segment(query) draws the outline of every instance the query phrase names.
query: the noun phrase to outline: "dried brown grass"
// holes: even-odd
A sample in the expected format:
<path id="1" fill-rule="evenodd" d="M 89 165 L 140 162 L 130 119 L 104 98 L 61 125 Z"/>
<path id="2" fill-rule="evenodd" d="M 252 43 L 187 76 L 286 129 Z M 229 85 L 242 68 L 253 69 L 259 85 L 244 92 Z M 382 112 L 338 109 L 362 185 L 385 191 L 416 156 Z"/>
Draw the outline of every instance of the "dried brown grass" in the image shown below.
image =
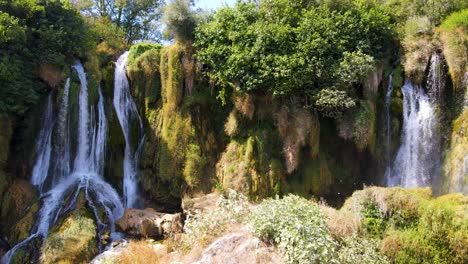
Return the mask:
<path id="1" fill-rule="evenodd" d="M 163 256 L 162 256 L 153 248 L 151 244 L 145 241 L 130 241 L 128 247 L 125 248 L 119 256 L 118 263 L 123 264 L 147 263 L 165 263 L 161 261 Z"/>
<path id="2" fill-rule="evenodd" d="M 322 212 L 326 218 L 326 223 L 329 230 L 332 236 L 337 240 L 341 240 L 346 237 L 351 236 L 357 234 L 360 230 L 361 222 L 359 216 L 347 211 L 337 210 L 324 204 L 319 204 L 320 208 Z"/>
<path id="3" fill-rule="evenodd" d="M 244 94 L 236 93 L 233 96 L 233 100 L 235 108 L 246 117 L 250 119 L 252 119 L 255 111 L 254 99 L 253 95 L 245 93 Z"/>
<path id="4" fill-rule="evenodd" d="M 286 170 L 289 174 L 296 170 L 299 164 L 301 151 L 302 147 L 307 146 L 305 145 L 311 141 L 309 137 L 312 131 L 317 134 L 317 129 L 316 118 L 307 110 L 302 108 L 300 109 L 291 109 L 286 106 L 282 106 L 276 114 L 275 113 L 278 131 L 283 142 L 283 150 L 286 166 Z"/>
<path id="5" fill-rule="evenodd" d="M 233 110 L 229 115 L 226 122 L 224 126 L 224 130 L 227 135 L 231 136 L 235 136 L 238 132 L 238 121 L 237 117 L 236 110 Z"/>

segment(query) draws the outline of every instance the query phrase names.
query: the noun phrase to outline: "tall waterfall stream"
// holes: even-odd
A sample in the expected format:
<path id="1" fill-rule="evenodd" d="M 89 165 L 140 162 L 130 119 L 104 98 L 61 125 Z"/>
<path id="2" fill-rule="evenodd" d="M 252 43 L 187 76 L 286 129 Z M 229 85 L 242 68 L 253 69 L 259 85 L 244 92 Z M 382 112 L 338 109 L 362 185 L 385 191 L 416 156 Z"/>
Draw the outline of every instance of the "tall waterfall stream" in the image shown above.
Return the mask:
<path id="1" fill-rule="evenodd" d="M 428 75 L 427 86 L 428 93 L 426 93 L 422 86 L 416 85 L 407 79 L 401 90 L 403 94 L 403 125 L 401 137 L 401 144 L 393 162 L 387 169 L 385 174 L 386 186 L 401 186 L 407 188 L 430 186 L 436 181 L 440 174 L 441 159 L 440 146 L 441 139 L 438 131 L 440 124 L 438 115 L 436 110 L 443 93 L 444 85 L 444 79 L 440 56 L 438 54 L 434 54 L 431 59 L 431 63 Z"/>
<path id="2" fill-rule="evenodd" d="M 37 238 L 45 239 L 51 228 L 58 220 L 62 216 L 74 208 L 80 192 L 84 193 L 88 205 L 93 212 L 100 234 L 106 229 L 110 231 L 111 240 L 116 236 L 114 222 L 124 214 L 124 208 L 140 206 L 137 184 L 137 164 L 144 140 L 143 126 L 142 122 L 130 93 L 128 81 L 125 73 L 128 51 L 119 58 L 116 64 L 114 98 L 113 103 L 126 141 L 123 169 L 124 173 L 123 186 L 123 197 L 103 178 L 107 133 L 107 120 L 104 99 L 102 91 L 98 90 L 98 100 L 97 105 L 90 105 L 89 95 L 86 74 L 81 63 L 76 61 L 71 70 L 77 73 L 80 83 L 80 88 L 78 98 L 78 116 L 77 135 L 76 139 L 71 137 L 70 125 L 73 113 L 70 112 L 70 78 L 66 81 L 57 116 L 54 112 L 54 106 L 52 94 L 47 98 L 47 106 L 42 118 L 42 126 L 36 141 L 36 159 L 31 176 L 31 182 L 40 192 L 41 205 L 36 223 L 30 232 L 30 236 L 14 247 L 2 258 L 2 263 L 8 263 L 15 252 Z M 138 121 L 139 128 L 138 141 L 137 145 L 132 145 L 131 138 L 131 124 L 134 120 Z M 106 219 L 101 219 L 103 214 L 98 212 L 105 212 Z M 76 147 L 76 152 L 72 153 L 72 145 Z"/>

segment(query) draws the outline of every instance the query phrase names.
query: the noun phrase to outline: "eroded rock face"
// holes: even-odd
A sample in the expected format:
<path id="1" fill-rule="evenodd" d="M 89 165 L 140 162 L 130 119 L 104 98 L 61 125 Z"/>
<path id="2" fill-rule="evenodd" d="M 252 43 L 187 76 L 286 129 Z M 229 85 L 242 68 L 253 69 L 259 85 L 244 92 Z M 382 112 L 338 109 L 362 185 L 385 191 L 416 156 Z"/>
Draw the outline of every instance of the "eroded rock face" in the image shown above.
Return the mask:
<path id="1" fill-rule="evenodd" d="M 174 214 L 170 214 L 160 213 L 151 208 L 148 208 L 143 210 L 137 209 L 127 209 L 125 212 L 123 217 L 116 222 L 117 227 L 122 231 L 132 236 L 139 237 L 149 237 L 156 238 L 167 237 L 173 234 L 182 232 L 182 217 L 180 213 Z"/>
<path id="2" fill-rule="evenodd" d="M 79 209 L 74 212 L 63 220 L 60 225 L 55 227 L 49 234 L 46 239 L 41 251 L 40 263 L 86 263 L 99 253 L 96 230 L 97 226 L 91 214 L 84 209 Z"/>
<path id="3" fill-rule="evenodd" d="M 238 233 L 229 234 L 219 238 L 203 251 L 200 259 L 192 264 L 213 264 L 217 263 L 232 264 L 244 263 L 245 264 L 268 263 L 278 264 L 283 263 L 280 255 L 275 248 L 266 244 L 259 239 L 246 232 Z"/>

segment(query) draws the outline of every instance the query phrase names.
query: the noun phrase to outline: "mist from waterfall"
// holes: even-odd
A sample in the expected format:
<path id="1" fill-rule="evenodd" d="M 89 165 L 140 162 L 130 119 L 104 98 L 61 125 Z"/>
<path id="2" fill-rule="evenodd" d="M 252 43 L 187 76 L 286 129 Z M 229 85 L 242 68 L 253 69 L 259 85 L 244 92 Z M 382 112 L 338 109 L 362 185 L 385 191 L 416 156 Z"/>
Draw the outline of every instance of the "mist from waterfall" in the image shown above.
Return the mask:
<path id="1" fill-rule="evenodd" d="M 76 62 L 72 68 L 78 75 L 81 84 L 78 99 L 78 118 L 76 148 L 72 167 L 72 153 L 70 133 L 70 125 L 71 113 L 69 107 L 69 100 L 70 80 L 67 80 L 64 90 L 57 120 L 53 114 L 53 98 L 49 95 L 47 108 L 43 120 L 43 124 L 37 140 L 37 159 L 30 181 L 41 190 L 44 182 L 49 182 L 50 188 L 41 194 L 41 205 L 35 225 L 31 231 L 30 236 L 7 252 L 2 259 L 2 263 L 9 263 L 11 256 L 19 249 L 25 246 L 33 239 L 46 237 L 50 229 L 59 219 L 74 208 L 80 192 L 84 192 L 88 207 L 93 211 L 98 227 L 97 231 L 101 234 L 107 228 L 110 232 L 111 238 L 115 236 L 114 222 L 123 215 L 124 208 L 119 195 L 114 188 L 103 179 L 104 157 L 107 134 L 107 121 L 105 113 L 103 94 L 99 88 L 98 93 L 99 99 L 97 105 L 97 112 L 94 106 L 90 106 L 86 76 L 82 63 Z M 48 170 L 49 165 L 53 160 L 55 164 L 55 169 Z M 101 209 L 106 215 L 97 213 Z M 51 138 L 57 138 L 56 142 L 52 142 Z M 51 151 L 54 146 L 55 151 Z M 105 219 L 101 219 L 104 215 Z"/>
<path id="2" fill-rule="evenodd" d="M 440 127 L 440 123 L 437 108 L 440 107 L 440 103 L 443 96 L 445 85 L 445 74 L 444 65 L 439 54 L 434 53 L 431 59 L 426 86 L 427 94 L 422 86 L 413 84 L 410 80 L 405 80 L 405 84 L 402 88 L 403 98 L 403 126 L 401 134 L 401 143 L 395 159 L 391 165 L 387 169 L 385 174 L 386 186 L 400 186 L 408 188 L 439 185 L 441 182 L 440 176 L 441 172 L 441 140 L 439 131 Z"/>
<path id="3" fill-rule="evenodd" d="M 391 169 L 386 175 L 387 186 L 400 186 L 409 188 L 432 185 L 432 177 L 439 174 L 440 165 L 439 141 L 437 132 L 438 122 L 435 111 L 435 107 L 421 86 L 415 85 L 407 79 L 402 89 L 403 95 L 403 128 L 401 138 L 401 145 Z"/>
<path id="4" fill-rule="evenodd" d="M 143 125 L 141 118 L 138 113 L 137 108 L 130 91 L 129 82 L 126 75 L 126 68 L 129 52 L 127 51 L 117 60 L 116 65 L 114 82 L 114 95 L 113 102 L 116 113 L 123 132 L 125 142 L 125 146 L 123 170 L 124 174 L 123 178 L 124 200 L 125 207 L 132 208 L 138 208 L 142 206 L 139 195 L 138 188 L 138 172 L 137 170 L 140 153 L 145 139 Z M 137 129 L 131 125 L 136 123 L 138 125 Z M 131 142 L 135 137 L 138 138 L 136 142 Z M 132 134 L 137 130 L 136 135 Z"/>

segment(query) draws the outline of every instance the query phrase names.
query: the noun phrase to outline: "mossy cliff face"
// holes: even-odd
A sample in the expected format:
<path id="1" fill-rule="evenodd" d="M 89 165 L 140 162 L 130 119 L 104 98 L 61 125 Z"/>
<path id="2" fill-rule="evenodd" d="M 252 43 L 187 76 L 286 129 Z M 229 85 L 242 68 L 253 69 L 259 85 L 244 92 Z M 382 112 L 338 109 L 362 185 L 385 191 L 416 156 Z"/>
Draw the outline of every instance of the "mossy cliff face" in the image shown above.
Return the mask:
<path id="1" fill-rule="evenodd" d="M 468 108 L 465 108 L 459 117 L 453 122 L 450 146 L 447 152 L 445 159 L 444 170 L 446 178 L 446 182 L 444 188 L 446 192 L 461 192 L 468 193 L 468 121 Z"/>
<path id="2" fill-rule="evenodd" d="M 204 96 L 209 87 L 206 83 L 196 77 L 191 49 L 176 42 L 175 44 L 162 48 L 156 45 L 144 44 L 139 44 L 130 48 L 128 74 L 131 82 L 132 92 L 145 123 L 147 140 L 143 152 L 141 164 L 141 184 L 149 201 L 153 201 L 152 206 L 165 208 L 169 210 L 178 207 L 179 200 L 183 193 L 211 189 L 211 182 L 208 164 L 213 164 L 216 151 L 217 142 L 211 128 L 209 116 L 209 103 Z"/>
<path id="3" fill-rule="evenodd" d="M 366 99 L 361 101 L 358 107 L 349 113 L 351 122 L 348 128 L 346 124 L 339 127 L 351 131 L 351 136 L 343 140 L 339 136 L 339 129 L 329 120 L 322 120 L 314 110 L 301 107 L 301 99 L 284 100 L 267 94 L 233 92 L 227 95 L 230 99 L 225 106 L 215 99 L 213 84 L 209 84 L 192 57 L 192 47 L 177 42 L 171 46 L 163 47 L 151 44 L 137 44 L 131 48 L 127 73 L 131 82 L 131 89 L 145 123 L 147 139 L 141 160 L 141 185 L 153 206 L 175 206 L 176 201 L 186 192 L 209 191 L 215 186 L 222 189 L 233 188 L 255 200 L 286 192 L 298 192 L 308 195 L 328 196 L 335 192 L 349 193 L 368 177 L 360 175 L 366 163 L 374 163 L 376 135 L 376 98 L 379 91 L 384 67 L 376 68 L 366 87 Z M 341 151 L 338 146 L 341 142 L 347 146 L 348 151 Z M 339 183 L 340 188 L 330 188 L 335 183 Z M 322 122 L 327 127 L 322 133 Z"/>

